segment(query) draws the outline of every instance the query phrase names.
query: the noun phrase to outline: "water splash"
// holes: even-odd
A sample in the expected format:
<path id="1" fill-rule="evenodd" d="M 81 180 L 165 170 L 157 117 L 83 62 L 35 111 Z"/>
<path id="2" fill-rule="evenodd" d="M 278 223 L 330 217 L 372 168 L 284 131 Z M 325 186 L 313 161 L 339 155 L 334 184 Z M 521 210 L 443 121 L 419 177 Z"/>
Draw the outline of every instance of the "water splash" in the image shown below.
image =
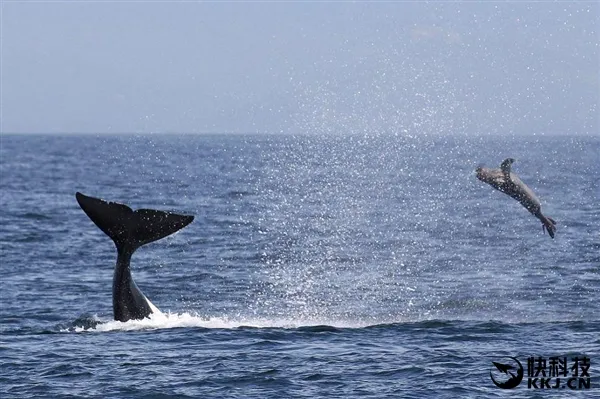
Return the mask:
<path id="1" fill-rule="evenodd" d="M 309 319 L 305 320 L 295 319 L 252 319 L 220 317 L 204 317 L 186 312 L 184 313 L 153 313 L 151 317 L 140 320 L 131 320 L 124 322 L 112 320 L 106 321 L 96 316 L 79 317 L 70 328 L 62 328 L 60 332 L 101 332 L 124 331 L 137 331 L 182 328 L 227 329 L 248 328 L 279 328 L 292 329 L 310 327 L 357 328 L 367 327 L 372 324 L 362 322 L 340 321 Z"/>

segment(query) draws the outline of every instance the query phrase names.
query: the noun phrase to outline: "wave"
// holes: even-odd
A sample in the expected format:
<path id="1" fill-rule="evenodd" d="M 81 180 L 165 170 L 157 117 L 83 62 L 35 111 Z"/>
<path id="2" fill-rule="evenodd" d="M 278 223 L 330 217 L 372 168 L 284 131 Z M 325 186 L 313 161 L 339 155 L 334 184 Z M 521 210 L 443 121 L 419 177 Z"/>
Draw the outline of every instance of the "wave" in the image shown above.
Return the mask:
<path id="1" fill-rule="evenodd" d="M 91 316 L 84 314 L 68 325 L 59 325 L 54 331 L 79 333 L 84 332 L 101 332 L 140 331 L 185 328 L 220 329 L 228 330 L 239 329 L 282 329 L 309 332 L 333 332 L 349 329 L 385 329 L 389 328 L 418 329 L 456 329 L 460 330 L 466 328 L 485 331 L 493 330 L 499 332 L 512 330 L 515 326 L 535 324 L 546 325 L 566 324 L 581 330 L 598 327 L 600 320 L 577 320 L 569 319 L 504 321 L 488 319 L 442 319 L 436 318 L 412 320 L 349 320 L 301 318 L 252 318 L 223 316 L 219 317 L 205 317 L 197 314 L 187 313 L 163 313 L 159 311 L 142 320 L 130 320 L 126 322 L 102 319 L 95 315 Z"/>
<path id="2" fill-rule="evenodd" d="M 84 315 L 73 322 L 71 326 L 59 328 L 61 332 L 102 332 L 148 330 L 184 328 L 227 329 L 250 328 L 274 328 L 295 329 L 315 331 L 335 331 L 339 329 L 368 327 L 374 324 L 342 321 L 320 320 L 264 319 L 260 318 L 254 319 L 232 319 L 225 317 L 204 317 L 188 313 L 166 313 L 158 312 L 143 320 L 130 320 L 126 322 L 111 320 L 103 320 L 96 316 Z"/>

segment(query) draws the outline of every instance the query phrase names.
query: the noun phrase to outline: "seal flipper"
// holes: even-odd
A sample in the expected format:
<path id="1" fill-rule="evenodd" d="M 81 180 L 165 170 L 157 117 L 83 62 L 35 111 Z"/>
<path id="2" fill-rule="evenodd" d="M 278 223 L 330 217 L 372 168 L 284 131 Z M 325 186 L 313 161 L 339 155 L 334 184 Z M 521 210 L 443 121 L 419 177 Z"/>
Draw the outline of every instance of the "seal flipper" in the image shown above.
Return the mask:
<path id="1" fill-rule="evenodd" d="M 123 204 L 103 200 L 87 196 L 77 192 L 76 198 L 80 206 L 92 221 L 107 235 L 114 241 L 118 251 L 127 250 L 132 252 L 143 245 L 160 239 L 172 234 L 186 226 L 193 221 L 194 216 L 183 215 L 162 211 L 146 209 L 141 209 L 134 212 L 131 208 Z"/>
<path id="2" fill-rule="evenodd" d="M 556 226 L 555 228 L 556 223 L 553 219 L 540 214 L 539 218 L 542 222 L 543 231 L 547 230 L 551 238 L 554 238 L 556 230 Z"/>

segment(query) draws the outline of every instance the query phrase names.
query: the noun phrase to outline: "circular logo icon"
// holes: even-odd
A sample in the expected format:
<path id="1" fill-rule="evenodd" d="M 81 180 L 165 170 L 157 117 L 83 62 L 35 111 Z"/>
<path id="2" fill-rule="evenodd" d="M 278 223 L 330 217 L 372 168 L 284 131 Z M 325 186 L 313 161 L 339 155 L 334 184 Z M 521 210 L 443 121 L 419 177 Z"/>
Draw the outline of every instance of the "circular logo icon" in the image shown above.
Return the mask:
<path id="1" fill-rule="evenodd" d="M 499 362 L 492 361 L 492 367 L 490 371 L 490 376 L 494 384 L 498 387 L 504 389 L 512 389 L 518 386 L 522 381 L 524 374 L 522 364 L 514 357 L 509 357 Z"/>

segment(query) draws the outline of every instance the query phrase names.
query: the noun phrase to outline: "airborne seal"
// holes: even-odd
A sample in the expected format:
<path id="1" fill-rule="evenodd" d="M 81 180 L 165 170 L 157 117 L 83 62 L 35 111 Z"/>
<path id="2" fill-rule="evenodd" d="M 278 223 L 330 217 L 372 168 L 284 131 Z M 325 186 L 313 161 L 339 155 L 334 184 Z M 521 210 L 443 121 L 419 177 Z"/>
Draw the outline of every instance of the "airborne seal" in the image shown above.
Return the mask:
<path id="1" fill-rule="evenodd" d="M 556 227 L 556 223 L 552 218 L 544 216 L 541 211 L 541 205 L 540 201 L 533 191 L 514 173 L 511 171 L 511 167 L 515 160 L 509 157 L 502 162 L 500 169 L 494 169 L 482 167 L 477 167 L 476 172 L 477 178 L 482 181 L 489 184 L 496 189 L 510 196 L 515 199 L 531 213 L 542 221 L 543 230 L 547 230 L 551 238 L 554 238 Z"/>

